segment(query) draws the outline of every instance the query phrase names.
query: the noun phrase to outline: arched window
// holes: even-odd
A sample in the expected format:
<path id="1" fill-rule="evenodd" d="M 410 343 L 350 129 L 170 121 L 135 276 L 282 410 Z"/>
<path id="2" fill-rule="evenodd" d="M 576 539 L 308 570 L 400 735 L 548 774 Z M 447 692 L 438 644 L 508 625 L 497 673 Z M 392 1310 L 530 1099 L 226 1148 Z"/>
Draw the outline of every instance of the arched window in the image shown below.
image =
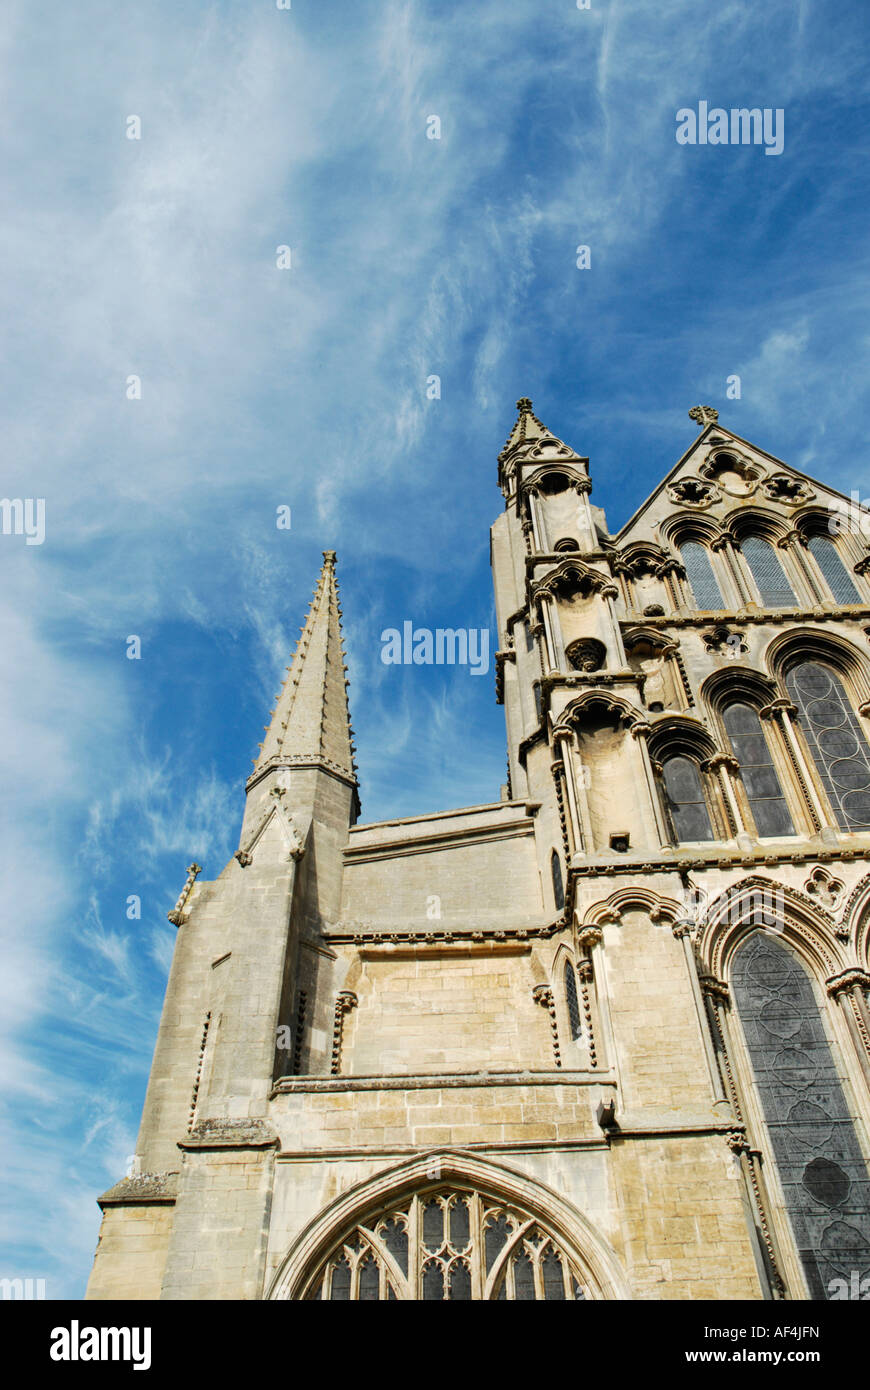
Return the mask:
<path id="1" fill-rule="evenodd" d="M 307 1282 L 302 1298 L 323 1301 L 384 1301 L 412 1299 L 426 1301 L 580 1301 L 589 1296 L 579 1273 L 557 1239 L 529 1212 L 469 1190 L 444 1187 L 413 1195 L 389 1210 L 376 1211 L 344 1236 Z"/>
<path id="2" fill-rule="evenodd" d="M 723 723 L 734 753 L 740 765 L 742 780 L 750 806 L 758 835 L 763 836 L 794 835 L 794 827 L 773 760 L 756 710 L 747 704 L 733 703 L 723 713 Z"/>
<path id="3" fill-rule="evenodd" d="M 679 548 L 697 608 L 701 610 L 717 610 L 725 607 L 706 547 L 697 541 L 685 541 Z"/>
<path id="4" fill-rule="evenodd" d="M 663 773 L 666 804 L 675 838 L 678 842 L 707 841 L 714 839 L 713 831 L 698 764 L 689 758 L 681 755 L 674 755 L 663 763 Z"/>
<path id="5" fill-rule="evenodd" d="M 582 1028 L 577 989 L 575 970 L 571 961 L 566 961 L 564 972 L 566 1001 L 572 1040 L 580 1039 L 582 1032 Z"/>
<path id="6" fill-rule="evenodd" d="M 749 1051 L 796 1246 L 804 1270 L 811 1299 L 843 1297 L 841 1289 L 870 1276 L 870 1179 L 810 978 L 796 955 L 781 940 L 756 930 L 737 947 L 731 972 L 734 998 Z"/>
<path id="7" fill-rule="evenodd" d="M 558 911 L 563 911 L 565 904 L 565 898 L 561 862 L 558 853 L 553 849 L 551 856 L 551 871 L 555 904 Z"/>
<path id="8" fill-rule="evenodd" d="M 839 679 L 833 671 L 817 662 L 807 661 L 793 668 L 786 677 L 786 686 L 799 712 L 802 729 L 839 827 L 847 831 L 863 831 L 870 828 L 870 749 L 858 718 L 852 709 Z"/>
<path id="9" fill-rule="evenodd" d="M 854 584 L 834 544 L 829 538 L 819 535 L 812 535 L 808 542 L 809 551 L 814 557 L 835 601 L 849 604 L 861 601 Z"/>
<path id="10" fill-rule="evenodd" d="M 767 540 L 757 536 L 747 536 L 741 543 L 742 552 L 748 564 L 764 605 L 770 607 L 791 607 L 796 605 L 795 596 L 774 547 Z"/>

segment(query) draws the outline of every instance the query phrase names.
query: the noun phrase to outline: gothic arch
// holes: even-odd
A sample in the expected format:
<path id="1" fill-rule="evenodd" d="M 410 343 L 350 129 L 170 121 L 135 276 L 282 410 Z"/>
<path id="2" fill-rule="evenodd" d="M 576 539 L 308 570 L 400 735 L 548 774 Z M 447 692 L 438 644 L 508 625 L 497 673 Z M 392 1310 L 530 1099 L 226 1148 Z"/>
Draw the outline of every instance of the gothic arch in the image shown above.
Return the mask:
<path id="1" fill-rule="evenodd" d="M 645 712 L 634 707 L 624 698 L 606 691 L 592 689 L 581 693 L 566 706 L 553 726 L 553 733 L 559 729 L 571 729 L 583 723 L 586 717 L 594 712 L 603 713 L 614 720 L 614 727 L 629 728 L 645 720 Z"/>
<path id="2" fill-rule="evenodd" d="M 761 875 L 750 875 L 719 894 L 707 911 L 698 942 L 698 953 L 701 970 L 717 979 L 726 980 L 731 961 L 738 946 L 751 931 L 764 927 L 778 931 L 809 967 L 816 979 L 823 981 L 845 969 L 848 963 L 837 940 L 834 921 L 828 913 L 799 891 Z M 779 917 L 780 905 L 784 909 Z"/>
<path id="3" fill-rule="evenodd" d="M 593 1299 L 631 1299 L 630 1289 L 613 1247 L 582 1213 L 550 1188 L 502 1164 L 454 1150 L 423 1154 L 354 1185 L 323 1209 L 298 1236 L 283 1259 L 265 1297 L 267 1301 L 296 1300 L 305 1296 L 306 1286 L 337 1241 L 374 1210 L 385 1208 L 423 1189 L 458 1182 L 494 1200 L 517 1205 L 533 1214 L 557 1241 L 580 1272 Z"/>
<path id="4" fill-rule="evenodd" d="M 578 930 L 582 932 L 587 927 L 597 928 L 609 922 L 618 922 L 623 912 L 636 909 L 646 912 L 653 921 L 675 922 L 681 917 L 683 909 L 677 900 L 663 897 L 646 887 L 634 885 L 628 885 L 618 889 L 607 898 L 597 903 L 585 912 Z"/>
<path id="5" fill-rule="evenodd" d="M 848 939 L 854 940 L 855 958 L 860 967 L 870 971 L 870 874 L 866 874 L 854 887 L 843 909 L 841 930 L 848 933 Z"/>
<path id="6" fill-rule="evenodd" d="M 789 671 L 802 660 L 827 662 L 845 681 L 859 707 L 870 702 L 870 681 L 866 656 L 849 640 L 837 634 L 820 633 L 809 627 L 799 627 L 778 635 L 771 640 L 764 654 L 764 658 L 769 671 L 774 676 L 783 695 L 787 696 L 784 680 Z"/>
<path id="7" fill-rule="evenodd" d="M 725 668 L 716 671 L 705 679 L 700 688 L 699 693 L 704 706 L 715 718 L 726 703 L 747 703 L 758 709 L 764 708 L 778 693 L 778 687 L 772 678 L 757 670 L 731 660 Z"/>
<path id="8" fill-rule="evenodd" d="M 786 538 L 790 529 L 790 524 L 780 517 L 764 508 L 756 506 L 747 506 L 743 504 L 732 510 L 722 521 L 723 530 L 728 533 L 739 543 L 748 536 L 757 536 L 775 545 Z"/>

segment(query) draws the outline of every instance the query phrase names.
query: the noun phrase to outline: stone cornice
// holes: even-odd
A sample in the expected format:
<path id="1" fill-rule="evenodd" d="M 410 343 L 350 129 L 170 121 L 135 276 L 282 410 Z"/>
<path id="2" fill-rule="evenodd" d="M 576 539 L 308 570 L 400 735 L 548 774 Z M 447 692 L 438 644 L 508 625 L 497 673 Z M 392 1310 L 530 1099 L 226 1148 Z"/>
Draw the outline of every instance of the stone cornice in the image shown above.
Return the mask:
<path id="1" fill-rule="evenodd" d="M 552 936 L 558 931 L 567 929 L 567 917 L 565 912 L 553 921 L 495 928 L 472 927 L 444 928 L 436 930 L 396 930 L 385 927 L 380 929 L 370 924 L 352 923 L 340 923 L 333 929 L 323 933 L 323 940 L 333 945 L 379 946 L 396 948 L 407 947 L 438 949 L 449 948 L 454 945 L 464 945 L 465 952 L 478 946 L 482 951 L 498 951 L 498 943 L 520 943 Z M 508 949 L 515 950 L 517 946 L 511 945 Z"/>
<path id="2" fill-rule="evenodd" d="M 633 612 L 617 615 L 621 627 L 642 625 L 649 628 L 664 629 L 675 627 L 705 627 L 727 623 L 755 625 L 816 622 L 820 620 L 841 622 L 848 620 L 861 621 L 870 618 L 870 609 L 862 605 L 832 605 L 824 608 L 820 606 L 807 609 L 764 609 L 716 610 L 708 612 L 675 613 L 663 616 L 647 616 Z"/>
<path id="3" fill-rule="evenodd" d="M 332 762 L 319 754 L 277 755 L 258 767 L 244 785 L 247 793 L 270 773 L 279 770 L 297 770 L 309 768 L 320 770 L 330 773 L 354 789 L 358 789 L 358 780 L 353 772 L 346 768 Z"/>
<path id="4" fill-rule="evenodd" d="M 503 840 L 534 834 L 533 816 L 527 814 L 510 820 L 482 825 L 433 830 L 414 838 L 397 838 L 372 844 L 350 845 L 346 846 L 343 853 L 345 863 L 397 858 L 415 854 L 430 853 L 434 850 L 457 848 L 474 843 Z"/>
<path id="5" fill-rule="evenodd" d="M 557 1085 L 595 1086 L 616 1084 L 615 1073 L 606 1069 L 594 1070 L 547 1069 L 512 1072 L 495 1071 L 399 1075 L 311 1076 L 285 1077 L 275 1082 L 270 1098 L 284 1094 L 330 1092 L 351 1092 L 393 1090 L 412 1090 L 506 1086 Z"/>
<path id="6" fill-rule="evenodd" d="M 755 853 L 726 850 L 696 856 L 675 851 L 669 855 L 660 853 L 641 860 L 636 856 L 628 860 L 623 854 L 604 861 L 597 858 L 590 863 L 576 862 L 568 867 L 569 879 L 626 874 L 642 875 L 665 871 L 716 869 L 754 869 L 791 863 L 846 862 L 857 860 L 870 860 L 870 845 L 866 848 L 825 850 L 818 847 L 785 851 L 773 851 L 766 848 Z"/>

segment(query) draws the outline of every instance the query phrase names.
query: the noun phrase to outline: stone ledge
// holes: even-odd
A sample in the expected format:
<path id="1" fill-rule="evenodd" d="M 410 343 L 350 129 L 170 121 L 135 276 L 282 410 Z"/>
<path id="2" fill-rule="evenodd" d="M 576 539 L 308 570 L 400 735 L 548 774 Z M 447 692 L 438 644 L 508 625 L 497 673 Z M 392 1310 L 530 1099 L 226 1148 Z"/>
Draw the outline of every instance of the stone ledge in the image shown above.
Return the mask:
<path id="1" fill-rule="evenodd" d="M 241 1119 L 217 1118 L 199 1121 L 186 1139 L 178 1141 L 178 1147 L 183 1150 L 254 1148 L 261 1149 L 278 1146 L 279 1140 L 276 1131 L 269 1122 L 261 1119 L 239 1118 Z"/>
<path id="2" fill-rule="evenodd" d="M 125 1177 L 109 1189 L 97 1199 L 99 1206 L 103 1209 L 108 1206 L 133 1206 L 151 1204 L 162 1204 L 173 1205 L 176 1200 L 179 1175 L 177 1171 L 160 1173 L 147 1173 L 132 1177 Z"/>
<path id="3" fill-rule="evenodd" d="M 282 1094 L 305 1092 L 325 1092 L 439 1089 L 481 1087 L 555 1085 L 593 1086 L 597 1085 L 616 1086 L 615 1072 L 600 1070 L 548 1070 L 546 1071 L 456 1073 L 320 1077 L 315 1076 L 282 1078 L 275 1084 L 270 1099 Z"/>

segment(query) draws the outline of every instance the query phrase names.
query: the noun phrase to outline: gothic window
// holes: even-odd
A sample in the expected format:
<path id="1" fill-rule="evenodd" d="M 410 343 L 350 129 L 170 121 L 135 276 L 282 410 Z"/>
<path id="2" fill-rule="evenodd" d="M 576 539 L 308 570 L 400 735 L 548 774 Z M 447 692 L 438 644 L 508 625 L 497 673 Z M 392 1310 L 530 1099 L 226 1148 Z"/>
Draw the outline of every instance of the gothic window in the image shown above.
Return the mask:
<path id="1" fill-rule="evenodd" d="M 766 540 L 758 536 L 748 536 L 742 542 L 741 547 L 764 605 L 770 607 L 793 607 L 796 603 L 795 596 L 774 547 Z"/>
<path id="2" fill-rule="evenodd" d="M 840 828 L 847 831 L 864 831 L 870 828 L 870 750 L 858 718 L 852 709 L 839 678 L 828 668 L 816 662 L 806 661 L 793 668 L 786 677 L 786 686 L 798 709 L 805 738 Z"/>
<path id="3" fill-rule="evenodd" d="M 574 1041 L 580 1039 L 582 1031 L 575 970 L 572 962 L 566 960 L 564 973 L 565 979 L 565 990 L 567 1007 L 571 1036 Z"/>
<path id="4" fill-rule="evenodd" d="M 325 1301 L 382 1301 L 415 1299 L 425 1301 L 580 1301 L 589 1296 L 571 1259 L 546 1227 L 528 1212 L 470 1190 L 444 1186 L 414 1195 L 387 1212 L 376 1212 L 340 1241 L 310 1280 L 303 1298 Z"/>
<path id="5" fill-rule="evenodd" d="M 664 762 L 663 773 L 665 792 L 665 803 L 668 811 L 675 840 L 679 842 L 708 841 L 714 839 L 713 831 L 698 764 L 686 756 L 677 755 L 669 758 Z"/>
<path id="6" fill-rule="evenodd" d="M 750 934 L 736 951 L 732 971 L 734 996 L 747 1044 L 798 1254 L 803 1266 L 811 1299 L 827 1299 L 858 1273 L 859 1281 L 870 1274 L 870 1179 L 809 975 L 797 957 L 780 941 L 759 931 Z"/>
<path id="7" fill-rule="evenodd" d="M 741 776 L 759 837 L 795 834 L 792 821 L 772 757 L 756 710 L 747 704 L 733 703 L 724 711 L 723 722 L 734 753 L 740 765 Z"/>
<path id="8" fill-rule="evenodd" d="M 551 856 L 551 871 L 553 886 L 555 904 L 558 911 L 563 911 L 565 904 L 565 900 L 563 879 L 561 862 L 558 853 L 553 849 Z"/>
<path id="9" fill-rule="evenodd" d="M 860 602 L 860 598 L 852 581 L 832 541 L 826 537 L 812 534 L 808 542 L 808 548 L 816 561 L 835 601 L 848 604 Z"/>
<path id="10" fill-rule="evenodd" d="M 701 610 L 715 610 L 725 607 L 706 547 L 695 541 L 685 541 L 679 548 L 697 608 Z"/>

